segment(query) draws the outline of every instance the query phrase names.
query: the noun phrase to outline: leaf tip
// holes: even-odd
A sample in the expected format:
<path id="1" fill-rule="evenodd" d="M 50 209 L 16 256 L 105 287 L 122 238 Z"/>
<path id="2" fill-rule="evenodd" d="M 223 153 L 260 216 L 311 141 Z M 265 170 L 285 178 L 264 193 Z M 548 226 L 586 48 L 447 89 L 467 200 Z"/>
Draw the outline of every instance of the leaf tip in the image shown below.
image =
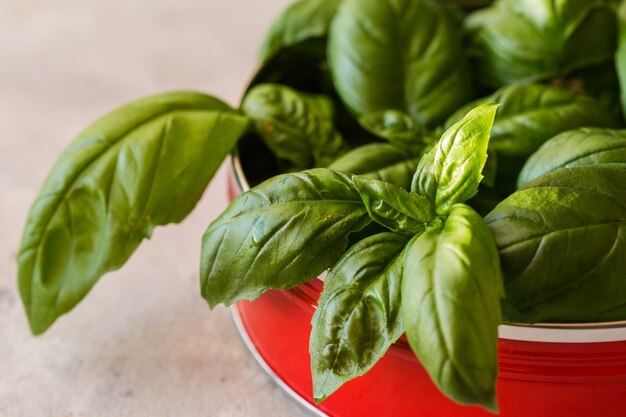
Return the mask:
<path id="1" fill-rule="evenodd" d="M 38 336 L 44 333 L 56 320 L 57 316 L 53 315 L 53 312 L 46 312 L 46 314 L 35 314 L 32 309 L 26 308 L 26 313 L 30 330 L 33 336 Z"/>
<path id="2" fill-rule="evenodd" d="M 316 405 L 318 405 L 324 401 L 328 396 L 322 392 L 322 390 L 317 387 L 314 386 L 313 391 L 313 398 Z"/>
<path id="3" fill-rule="evenodd" d="M 488 411 L 494 414 L 499 414 L 499 407 L 497 399 L 495 392 L 492 392 L 488 395 L 487 395 L 482 399 L 478 402 L 478 405 L 482 407 Z"/>

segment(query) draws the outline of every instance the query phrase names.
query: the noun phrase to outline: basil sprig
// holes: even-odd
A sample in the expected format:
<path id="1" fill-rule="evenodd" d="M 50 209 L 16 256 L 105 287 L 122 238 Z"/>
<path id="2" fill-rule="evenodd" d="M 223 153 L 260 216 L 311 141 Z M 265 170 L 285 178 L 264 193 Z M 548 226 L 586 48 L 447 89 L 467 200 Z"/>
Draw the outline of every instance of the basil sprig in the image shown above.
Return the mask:
<path id="1" fill-rule="evenodd" d="M 501 275 L 496 245 L 480 215 L 462 202 L 474 195 L 482 178 L 480 174 L 486 161 L 490 132 L 498 104 L 485 104 L 473 110 L 460 122 L 449 129 L 422 160 L 415 175 L 413 191 L 409 192 L 386 182 L 355 176 L 353 181 L 372 219 L 396 233 L 376 235 L 361 241 L 345 254 L 329 274 L 314 317 L 310 346 L 315 400 L 320 402 L 345 382 L 368 371 L 399 336 L 399 329 L 404 328 L 413 349 L 435 383 L 446 395 L 458 402 L 477 404 L 491 410 L 497 409 L 494 386 L 497 373 L 497 327 L 500 322 Z M 349 274 L 357 278 L 348 281 Z M 460 325 L 469 321 L 471 326 Z"/>

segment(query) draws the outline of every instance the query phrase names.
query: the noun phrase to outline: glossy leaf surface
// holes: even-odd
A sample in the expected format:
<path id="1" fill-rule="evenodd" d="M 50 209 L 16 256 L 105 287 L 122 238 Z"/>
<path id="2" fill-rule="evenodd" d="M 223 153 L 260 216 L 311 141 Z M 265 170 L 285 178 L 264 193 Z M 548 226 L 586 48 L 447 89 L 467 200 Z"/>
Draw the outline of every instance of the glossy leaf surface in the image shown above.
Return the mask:
<path id="1" fill-rule="evenodd" d="M 626 131 L 595 128 L 583 128 L 575 130 L 564 132 L 547 141 L 541 148 L 531 156 L 524 166 L 519 176 L 517 186 L 521 187 L 532 180 L 543 175 L 560 169 L 607 163 L 621 163 L 626 164 Z"/>
<path id="2" fill-rule="evenodd" d="M 464 202 L 476 194 L 479 184 L 483 178 L 481 173 L 486 162 L 490 133 L 498 104 L 483 104 L 470 111 L 464 119 L 447 130 L 439 141 L 422 159 L 419 164 L 412 183 L 412 190 L 426 197 L 435 205 L 437 214 L 445 215 L 454 204 Z"/>
<path id="3" fill-rule="evenodd" d="M 311 364 L 314 388 L 314 397 L 317 402 L 324 400 L 344 383 L 365 373 L 374 366 L 392 344 L 405 332 L 400 317 L 400 291 L 402 271 L 402 251 L 409 238 L 393 233 L 381 233 L 365 239 L 350 248 L 331 270 L 326 278 L 324 288 L 312 321 L 313 326 L 310 342 Z"/>
<path id="4" fill-rule="evenodd" d="M 596 322 L 623 320 L 626 315 L 626 292 L 623 284 L 626 268 L 626 169 L 623 164 L 605 164 L 564 169 L 537 178 L 499 204 L 486 218 L 499 250 L 505 282 L 506 296 L 503 306 L 506 319 L 519 322 Z"/>
<path id="5" fill-rule="evenodd" d="M 269 289 L 287 289 L 316 277 L 339 259 L 347 247 L 349 233 L 360 230 L 370 222 L 368 215 L 358 192 L 353 185 L 349 175 L 325 169 L 316 169 L 297 173 L 279 175 L 264 182 L 234 199 L 222 215 L 209 226 L 203 237 L 201 259 L 201 293 L 212 307 L 220 303 L 228 305 L 240 300 L 253 300 Z"/>
<path id="6" fill-rule="evenodd" d="M 402 278 L 402 318 L 410 344 L 433 381 L 445 395 L 462 404 L 477 404 L 493 411 L 497 409 L 495 391 L 495 385 L 498 368 L 497 359 L 497 338 L 501 315 L 500 300 L 502 293 L 502 284 L 497 250 L 493 239 L 482 218 L 468 206 L 459 204 L 452 207 L 449 216 L 444 223 L 432 226 L 410 242 L 405 251 Z"/>

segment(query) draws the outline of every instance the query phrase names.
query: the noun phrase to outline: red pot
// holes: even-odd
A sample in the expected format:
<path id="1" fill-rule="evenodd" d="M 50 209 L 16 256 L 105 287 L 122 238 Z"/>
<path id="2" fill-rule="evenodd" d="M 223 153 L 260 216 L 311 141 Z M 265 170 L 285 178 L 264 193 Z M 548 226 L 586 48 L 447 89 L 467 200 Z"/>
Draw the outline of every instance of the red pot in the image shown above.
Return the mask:
<path id="1" fill-rule="evenodd" d="M 355 416 L 485 417 L 493 415 L 479 407 L 458 405 L 447 398 L 435 387 L 404 339 L 395 344 L 370 372 L 348 383 L 317 407 L 313 401 L 308 347 L 311 321 L 323 284 L 321 280 L 315 279 L 289 291 L 270 291 L 255 301 L 237 303 L 233 310 L 236 323 L 245 342 L 258 362 L 282 388 L 315 414 L 322 416 L 342 417 Z M 499 373 L 497 389 L 501 417 L 626 417 L 626 322 L 576 325 L 500 326 L 499 351 Z M 248 188 L 238 158 L 235 154 L 228 189 L 230 199 Z"/>

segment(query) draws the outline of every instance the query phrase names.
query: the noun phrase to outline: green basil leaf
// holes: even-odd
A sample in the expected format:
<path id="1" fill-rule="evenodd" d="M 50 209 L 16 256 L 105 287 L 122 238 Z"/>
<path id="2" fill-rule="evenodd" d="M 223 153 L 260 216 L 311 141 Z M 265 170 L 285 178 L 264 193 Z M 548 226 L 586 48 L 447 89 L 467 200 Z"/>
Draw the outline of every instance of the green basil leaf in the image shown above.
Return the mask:
<path id="1" fill-rule="evenodd" d="M 262 44 L 260 53 L 262 62 L 269 59 L 282 49 L 296 45 L 308 40 L 318 38 L 326 38 L 330 26 L 341 0 L 299 0 L 288 6 L 278 17 L 273 23 Z"/>
<path id="2" fill-rule="evenodd" d="M 150 237 L 155 226 L 181 221 L 195 206 L 213 175 L 238 140 L 249 128 L 248 120 L 219 100 L 199 93 L 179 92 L 149 97 L 119 108 L 96 122 L 79 135 L 57 161 L 31 209 L 24 232 L 19 257 L 19 287 L 33 333 L 42 333 L 61 315 L 73 308 L 88 292 L 102 275 L 122 266 L 144 238 Z"/>
<path id="3" fill-rule="evenodd" d="M 386 182 L 364 177 L 354 176 L 353 181 L 364 202 L 371 219 L 393 231 L 412 236 L 423 231 L 425 227 L 434 217 L 433 208 L 427 198 Z"/>
<path id="4" fill-rule="evenodd" d="M 424 126 L 433 126 L 441 122 L 453 111 L 471 98 L 471 77 L 467 68 L 459 22 L 445 5 L 429 0 L 344 0 L 340 6 L 331 28 L 328 40 L 328 56 L 330 72 L 337 91 L 348 107 L 358 115 L 380 110 L 394 109 L 404 111 Z"/>
<path id="5" fill-rule="evenodd" d="M 500 301 L 502 294 L 502 283 L 497 248 L 482 218 L 467 205 L 457 204 L 451 208 L 450 214 L 444 223 L 429 228 L 410 242 L 405 251 L 402 278 L 402 300 L 401 313 L 409 343 L 433 381 L 445 395 L 462 404 L 478 404 L 492 411 L 497 409 L 495 390 L 497 371 L 497 337 L 501 314 Z"/>
<path id="6" fill-rule="evenodd" d="M 428 130 L 418 124 L 408 114 L 395 110 L 385 110 L 365 114 L 359 120 L 360 125 L 367 131 L 375 136 L 386 140 L 401 149 L 405 149 L 414 154 L 419 154 L 430 140 Z"/>
<path id="7" fill-rule="evenodd" d="M 490 144 L 500 155 L 528 157 L 547 140 L 559 133 L 580 127 L 596 126 L 601 127 L 615 127 L 617 123 L 604 106 L 592 97 L 582 93 L 538 84 L 520 85 L 506 86 L 490 96 L 483 98 L 460 109 L 448 120 L 447 125 L 449 126 L 461 119 L 465 113 L 476 105 L 486 102 L 501 103 L 492 130 Z"/>
<path id="8" fill-rule="evenodd" d="M 412 153 L 387 143 L 370 143 L 372 144 L 363 145 L 345 153 L 327 167 L 331 169 L 350 173 L 388 182 L 402 188 L 409 188 L 421 155 Z"/>
<path id="9" fill-rule="evenodd" d="M 466 27 L 470 40 L 470 49 L 478 64 L 478 73 L 484 83 L 495 87 L 516 82 L 532 82 L 567 74 L 576 69 L 597 64 L 611 60 L 616 47 L 617 29 L 615 14 L 612 0 L 562 0 L 558 2 L 551 0 L 500 0 L 490 7 L 472 13 L 466 20 Z"/>
<path id="10" fill-rule="evenodd" d="M 468 113 L 464 119 L 447 130 L 439 141 L 422 159 L 419 164 L 412 183 L 412 190 L 426 197 L 434 204 L 437 214 L 445 215 L 454 204 L 464 202 L 469 199 L 477 193 L 479 184 L 483 178 L 481 173 L 486 162 L 491 128 L 499 104 L 482 104 Z"/>
<path id="11" fill-rule="evenodd" d="M 486 219 L 498 246 L 504 274 L 506 295 L 503 305 L 505 319 L 518 322 L 598 322 L 626 319 L 626 294 L 624 282 L 626 267 L 626 169 L 623 164 L 605 164 L 559 170 L 538 178 L 500 203 Z"/>
<path id="12" fill-rule="evenodd" d="M 402 251 L 409 238 L 388 232 L 375 235 L 360 241 L 347 251 L 336 265 L 332 267 L 325 281 L 324 288 L 312 321 L 312 329 L 310 342 L 311 365 L 313 380 L 315 402 L 321 402 L 346 382 L 365 373 L 374 366 L 387 350 L 404 332 L 400 316 L 400 291 L 402 271 Z"/>
<path id="13" fill-rule="evenodd" d="M 576 130 L 564 132 L 547 141 L 542 147 L 529 158 L 519 175 L 518 184 L 520 188 L 525 184 L 540 176 L 560 169 L 605 163 L 626 163 L 626 131 L 595 128 L 582 128 Z"/>
<path id="14" fill-rule="evenodd" d="M 316 111 L 316 107 L 309 104 L 309 100 L 302 96 L 296 91 L 288 87 L 275 84 L 261 84 L 249 91 L 242 103 L 242 111 L 254 121 L 257 132 L 277 157 L 287 161 L 297 170 L 309 168 L 313 166 L 322 167 L 327 166 L 341 153 L 346 149 L 342 136 L 333 128 L 332 121 Z"/>
<path id="15" fill-rule="evenodd" d="M 298 173 L 279 175 L 268 180 L 234 199 L 226 210 L 208 228 L 203 237 L 201 259 L 201 284 L 202 294 L 212 307 L 220 303 L 229 305 L 236 301 L 254 299 L 270 289 L 288 289 L 315 277 L 336 262 L 347 248 L 349 233 L 360 230 L 370 222 L 367 212 L 357 191 L 348 175 L 325 169 L 314 169 Z"/>

